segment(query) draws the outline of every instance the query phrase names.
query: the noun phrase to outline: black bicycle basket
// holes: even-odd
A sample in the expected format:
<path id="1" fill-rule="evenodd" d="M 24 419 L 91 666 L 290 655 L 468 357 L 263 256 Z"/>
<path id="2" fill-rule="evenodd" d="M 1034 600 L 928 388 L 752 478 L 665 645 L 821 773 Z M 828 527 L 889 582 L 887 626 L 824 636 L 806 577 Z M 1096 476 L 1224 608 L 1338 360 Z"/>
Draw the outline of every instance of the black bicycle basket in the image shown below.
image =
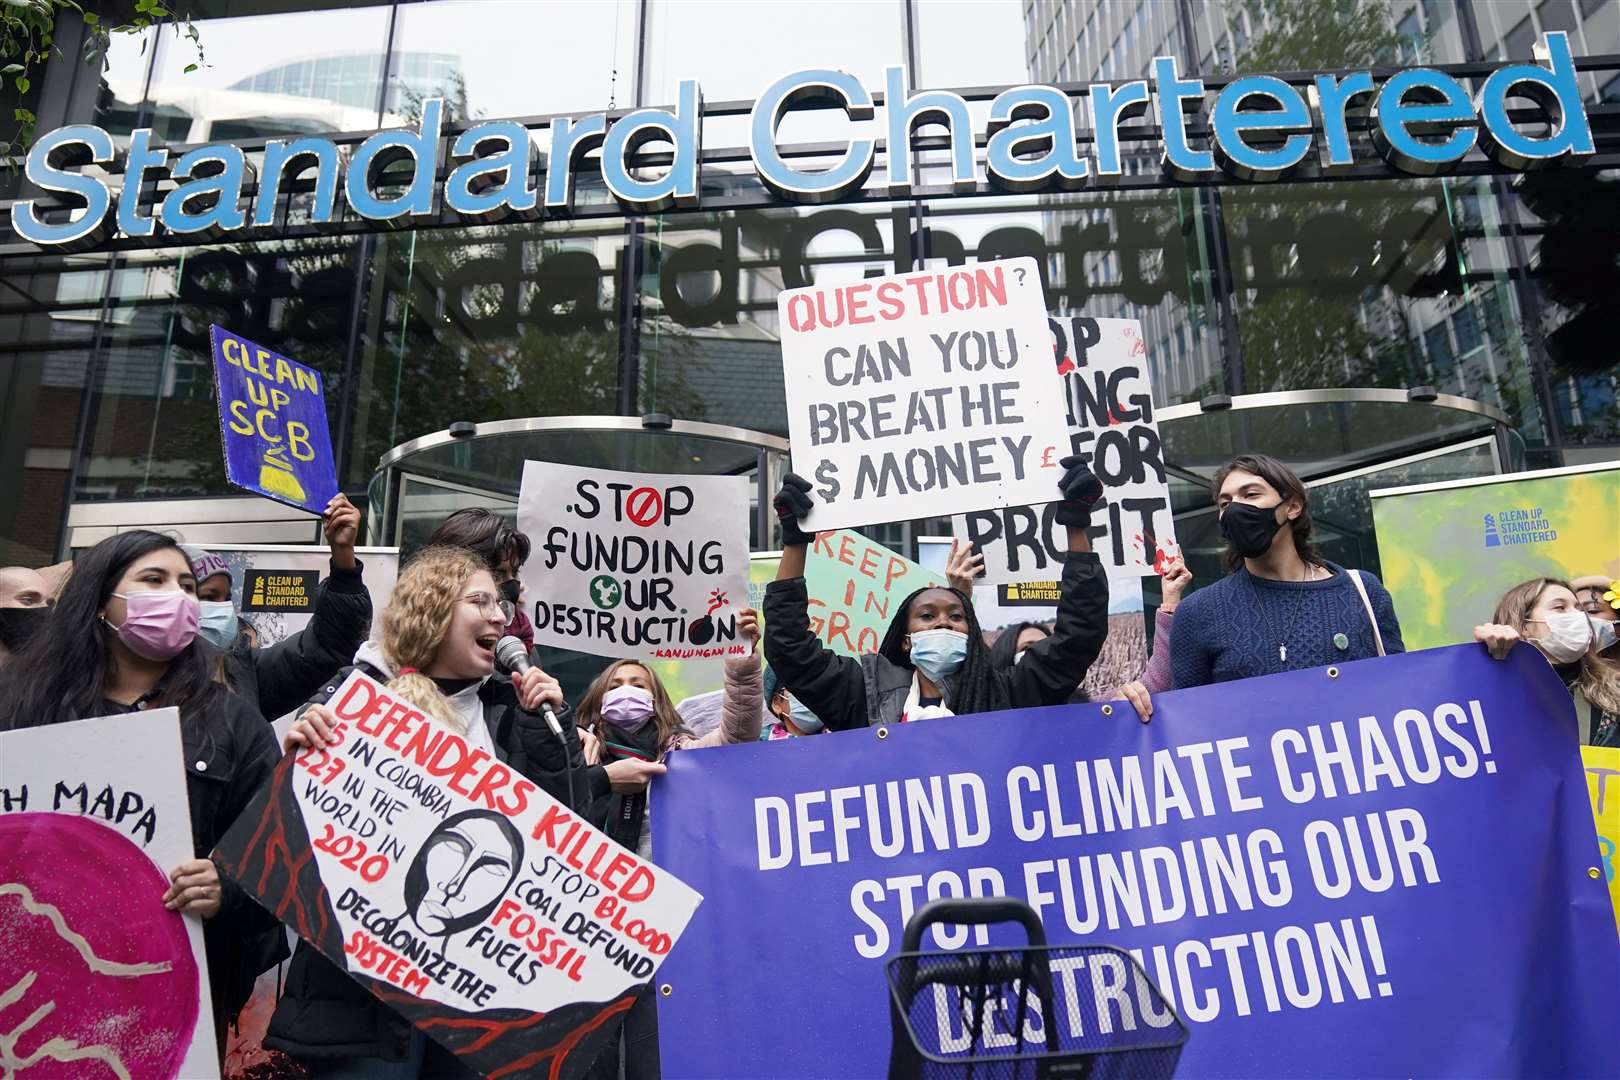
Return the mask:
<path id="1" fill-rule="evenodd" d="M 1173 1008 L 1131 954 L 1108 945 L 1048 945 L 1037 915 L 1019 899 L 938 899 L 920 908 L 906 926 L 901 952 L 888 961 L 892 1035 L 889 1080 L 1159 1080 L 1173 1076 L 1188 1032 Z M 1028 946 L 920 951 L 923 930 L 936 924 L 976 925 L 1019 922 L 1028 934 Z"/>

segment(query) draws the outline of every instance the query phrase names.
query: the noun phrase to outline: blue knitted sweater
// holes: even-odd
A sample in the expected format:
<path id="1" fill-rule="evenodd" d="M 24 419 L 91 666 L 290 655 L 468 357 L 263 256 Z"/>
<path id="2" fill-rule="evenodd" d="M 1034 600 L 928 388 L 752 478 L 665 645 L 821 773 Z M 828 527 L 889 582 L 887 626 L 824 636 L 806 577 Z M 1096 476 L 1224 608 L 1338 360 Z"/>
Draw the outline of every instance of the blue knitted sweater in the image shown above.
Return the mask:
<path id="1" fill-rule="evenodd" d="M 1171 655 L 1174 689 L 1186 688 L 1280 672 L 1328 665 L 1377 656 L 1377 648 L 1366 610 L 1345 569 L 1333 563 L 1325 563 L 1334 576 L 1313 582 L 1284 582 L 1255 577 L 1242 567 L 1222 580 L 1187 595 L 1176 610 Z M 1393 603 L 1385 587 L 1372 575 L 1360 570 L 1388 655 L 1404 651 Z"/>

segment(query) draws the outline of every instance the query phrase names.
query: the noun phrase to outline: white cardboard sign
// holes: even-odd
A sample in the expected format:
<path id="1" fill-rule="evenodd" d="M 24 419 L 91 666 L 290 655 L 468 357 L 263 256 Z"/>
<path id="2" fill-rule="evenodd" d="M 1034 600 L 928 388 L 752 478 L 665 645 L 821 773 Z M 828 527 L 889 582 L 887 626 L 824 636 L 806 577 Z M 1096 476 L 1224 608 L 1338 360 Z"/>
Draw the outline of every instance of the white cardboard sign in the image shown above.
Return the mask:
<path id="1" fill-rule="evenodd" d="M 186 1078 L 219 1076 L 201 921 L 167 911 L 162 903 L 171 869 L 194 857 L 178 711 L 169 708 L 0 733 L 0 1066 L 32 1061 L 24 1075 L 113 1075 Z"/>
<path id="2" fill-rule="evenodd" d="M 780 294 L 779 307 L 789 425 L 795 470 L 812 482 L 816 506 L 804 523 L 815 532 L 1038 502 L 1053 497 L 1069 442 L 1060 380 L 1055 377 L 1045 306 L 1035 259 L 1020 258 L 803 288 Z"/>
<path id="3" fill-rule="evenodd" d="M 610 657 L 661 660 L 709 659 L 745 655 L 752 647 L 738 635 L 737 616 L 747 605 L 749 553 L 749 480 L 741 476 L 635 474 L 532 461 L 525 463 L 518 508 L 518 527 L 529 535 L 535 547 L 522 572 L 537 643 Z"/>
<path id="4" fill-rule="evenodd" d="M 1136 577 L 1163 572 L 1166 558 L 1178 554 L 1145 347 L 1138 320 L 1071 318 L 1050 321 L 1058 350 L 1073 451 L 1084 456 L 1104 487 L 1104 498 L 1092 513 L 1092 545 L 1110 577 Z M 1057 502 L 956 514 L 952 517 L 953 535 L 974 545 L 985 555 L 985 572 L 979 583 L 992 585 L 1058 579 L 1067 549 L 1067 528 L 1055 520 Z"/>

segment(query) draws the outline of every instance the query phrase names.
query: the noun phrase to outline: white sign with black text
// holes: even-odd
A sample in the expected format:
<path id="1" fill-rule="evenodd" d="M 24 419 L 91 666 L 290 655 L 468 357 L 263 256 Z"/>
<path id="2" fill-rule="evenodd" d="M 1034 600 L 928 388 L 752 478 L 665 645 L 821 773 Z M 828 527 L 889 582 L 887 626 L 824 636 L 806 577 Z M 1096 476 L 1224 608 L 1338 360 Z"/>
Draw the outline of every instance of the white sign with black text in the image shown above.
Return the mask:
<path id="1" fill-rule="evenodd" d="M 793 466 L 812 483 L 816 506 L 804 521 L 807 528 L 820 531 L 1033 503 L 1053 496 L 1069 442 L 1060 381 L 1055 375 L 1045 307 L 1036 260 L 1020 258 L 791 290 L 778 297 Z"/>

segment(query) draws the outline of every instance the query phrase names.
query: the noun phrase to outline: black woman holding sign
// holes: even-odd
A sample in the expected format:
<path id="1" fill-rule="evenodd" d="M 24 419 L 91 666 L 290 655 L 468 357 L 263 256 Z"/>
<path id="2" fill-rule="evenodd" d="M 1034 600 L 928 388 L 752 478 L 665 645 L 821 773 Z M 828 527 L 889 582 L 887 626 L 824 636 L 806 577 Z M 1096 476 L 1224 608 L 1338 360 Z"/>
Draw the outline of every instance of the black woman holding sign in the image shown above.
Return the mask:
<path id="1" fill-rule="evenodd" d="M 151 531 L 135 530 L 112 536 L 79 555 L 51 615 L 0 678 L 0 732 L 173 706 L 179 713 L 195 858 L 170 870 L 171 887 L 161 900 L 170 909 L 202 920 L 217 1044 L 222 1049 L 225 1031 L 250 994 L 255 977 L 287 955 L 279 922 L 218 873 L 208 855 L 271 773 L 279 756 L 272 731 L 254 705 L 213 679 L 217 653 L 200 641 L 197 588 L 190 561 L 174 539 Z"/>
<path id="2" fill-rule="evenodd" d="M 1100 651 L 1107 632 L 1107 581 L 1085 531 L 1104 488 L 1078 455 L 1060 462 L 1065 471 L 1058 484 L 1064 501 L 1056 519 L 1067 526 L 1069 550 L 1064 567 L 1054 633 L 1029 648 L 1023 662 L 998 670 L 992 663 L 968 596 L 955 588 L 929 587 L 914 592 L 903 601 L 877 653 L 854 659 L 826 649 L 811 628 L 804 574 L 807 546 L 813 538 L 800 524 L 813 508 L 809 483 L 794 474 L 787 476 L 774 504 L 782 524 L 784 548 L 776 580 L 767 587 L 765 605 L 766 652 L 782 684 L 832 730 L 1067 702 Z"/>

